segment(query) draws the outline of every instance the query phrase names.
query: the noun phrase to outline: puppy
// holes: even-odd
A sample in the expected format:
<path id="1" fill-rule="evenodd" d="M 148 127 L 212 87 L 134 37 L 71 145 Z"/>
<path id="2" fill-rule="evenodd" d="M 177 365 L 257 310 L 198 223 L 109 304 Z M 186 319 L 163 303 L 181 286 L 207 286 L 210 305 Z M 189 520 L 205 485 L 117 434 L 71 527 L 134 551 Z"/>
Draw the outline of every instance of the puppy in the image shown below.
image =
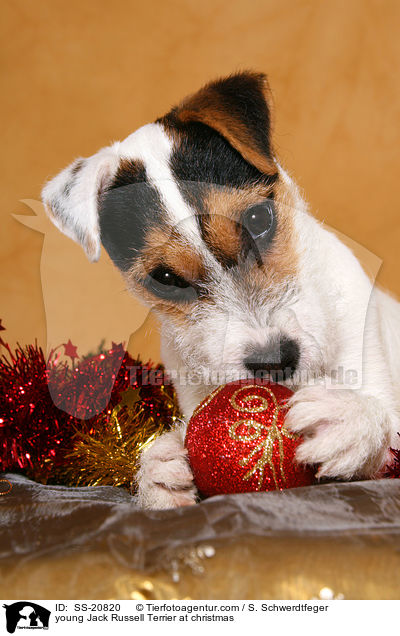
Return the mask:
<path id="1" fill-rule="evenodd" d="M 48 214 L 61 231 L 82 245 L 91 261 L 99 259 L 101 243 L 123 275 L 129 290 L 152 307 L 162 320 L 162 360 L 174 379 L 178 396 L 186 421 L 200 401 L 222 382 L 262 373 L 289 386 L 295 391 L 286 421 L 289 428 L 305 437 L 297 452 L 297 461 L 319 465 L 318 476 L 344 479 L 377 477 L 391 460 L 390 447 L 398 447 L 400 388 L 400 304 L 380 290 L 374 289 L 353 253 L 310 215 L 297 187 L 279 163 L 272 148 L 268 85 L 263 74 L 242 72 L 208 84 L 157 121 L 85 159 L 78 159 L 43 187 L 43 200 Z M 195 503 L 197 495 L 184 449 L 185 423 L 158 438 L 142 456 L 137 480 L 139 504 L 149 508 L 167 508 Z"/>

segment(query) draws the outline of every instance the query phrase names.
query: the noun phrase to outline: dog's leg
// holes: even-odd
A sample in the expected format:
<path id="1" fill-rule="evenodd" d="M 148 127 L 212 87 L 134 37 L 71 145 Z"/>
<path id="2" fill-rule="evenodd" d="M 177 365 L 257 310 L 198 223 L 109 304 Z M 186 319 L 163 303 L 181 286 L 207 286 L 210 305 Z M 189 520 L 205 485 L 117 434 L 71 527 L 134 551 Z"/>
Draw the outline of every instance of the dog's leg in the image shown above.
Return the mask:
<path id="1" fill-rule="evenodd" d="M 165 509 L 195 504 L 197 499 L 197 492 L 193 482 L 193 476 L 187 458 L 187 451 L 184 446 L 186 427 L 184 423 L 175 429 L 165 433 L 155 440 L 151 446 L 142 453 L 140 460 L 140 467 L 136 476 L 136 480 L 138 488 L 138 503 L 142 508 L 155 509 Z"/>

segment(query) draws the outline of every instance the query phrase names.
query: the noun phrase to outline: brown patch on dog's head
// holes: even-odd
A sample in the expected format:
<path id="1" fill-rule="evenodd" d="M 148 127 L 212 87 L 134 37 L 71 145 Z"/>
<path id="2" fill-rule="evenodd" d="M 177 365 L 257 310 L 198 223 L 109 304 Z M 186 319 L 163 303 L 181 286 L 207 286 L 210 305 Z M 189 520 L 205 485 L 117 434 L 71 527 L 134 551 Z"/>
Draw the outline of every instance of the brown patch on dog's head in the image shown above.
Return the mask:
<path id="1" fill-rule="evenodd" d="M 237 264 L 243 247 L 242 235 L 243 231 L 241 220 L 243 213 L 252 205 L 263 202 L 272 192 L 272 188 L 262 184 L 258 184 L 244 189 L 210 187 L 204 195 L 202 202 L 203 214 L 199 217 L 201 230 L 203 239 L 209 248 L 223 266 L 228 268 Z"/>
<path id="2" fill-rule="evenodd" d="M 166 228 L 158 227 L 154 227 L 148 233 L 146 237 L 145 246 L 142 251 L 140 259 L 146 271 L 149 272 L 160 264 L 172 270 L 177 274 L 189 282 L 196 284 L 204 277 L 204 267 L 200 254 L 194 249 L 193 245 L 188 245 L 187 240 L 174 229 L 172 231 Z"/>
<path id="3" fill-rule="evenodd" d="M 212 128 L 222 135 L 244 159 L 264 174 L 271 175 L 276 173 L 276 167 L 273 160 L 270 137 L 271 118 L 268 104 L 270 91 L 265 74 L 250 72 L 242 72 L 208 84 L 194 94 L 187 98 L 160 121 L 170 121 L 174 119 L 184 124 L 190 122 L 199 122 Z"/>
<path id="4" fill-rule="evenodd" d="M 260 286 L 266 289 L 287 280 L 293 280 L 297 278 L 299 257 L 294 225 L 295 209 L 294 211 L 295 201 L 293 195 L 286 184 L 280 179 L 274 189 L 274 198 L 275 210 L 277 217 L 277 224 L 274 238 L 266 254 L 264 255 L 262 267 L 253 266 L 251 271 Z"/>
<path id="5" fill-rule="evenodd" d="M 150 291 L 144 282 L 157 268 L 162 267 L 172 272 L 186 281 L 192 286 L 196 293 L 200 295 L 200 288 L 205 278 L 205 269 L 201 256 L 176 230 L 172 230 L 165 225 L 149 228 L 145 238 L 144 245 L 139 256 L 133 263 L 131 267 L 124 275 L 129 289 L 134 292 L 138 292 L 144 299 L 158 311 L 162 312 L 172 317 L 182 325 L 190 309 L 190 303 L 180 302 L 159 298 Z"/>
<path id="6" fill-rule="evenodd" d="M 244 275 L 252 277 L 252 285 L 256 284 L 263 289 L 280 283 L 286 279 L 293 279 L 297 276 L 298 252 L 294 230 L 294 197 L 282 179 L 273 186 L 255 185 L 246 189 L 210 188 L 202 201 L 205 213 L 200 217 L 202 236 L 209 249 L 226 269 L 242 264 L 248 253 L 246 246 L 246 233 L 243 220 L 246 211 L 254 206 L 268 201 L 273 204 L 274 214 L 276 218 L 276 227 L 272 240 L 265 246 L 258 247 L 257 242 L 253 243 L 251 250 L 255 257 L 250 262 L 252 267 L 243 269 Z"/>

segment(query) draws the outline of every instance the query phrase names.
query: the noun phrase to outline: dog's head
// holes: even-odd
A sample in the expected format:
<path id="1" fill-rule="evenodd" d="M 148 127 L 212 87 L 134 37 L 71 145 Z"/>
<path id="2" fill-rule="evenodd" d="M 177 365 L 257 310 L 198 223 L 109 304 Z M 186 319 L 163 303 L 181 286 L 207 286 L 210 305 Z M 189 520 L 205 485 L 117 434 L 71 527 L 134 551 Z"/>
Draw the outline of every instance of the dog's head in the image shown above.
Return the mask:
<path id="1" fill-rule="evenodd" d="M 239 373 L 280 370 L 287 381 L 301 367 L 320 371 L 324 355 L 321 348 L 330 344 L 315 340 L 315 330 L 325 319 L 316 300 L 312 281 L 306 281 L 305 266 L 312 230 L 306 229 L 308 216 L 296 187 L 276 161 L 272 148 L 268 85 L 264 75 L 245 72 L 209 84 L 154 123 L 142 127 L 122 142 L 103 149 L 88 159 L 78 159 L 44 187 L 43 199 L 50 217 L 63 232 L 81 244 L 91 260 L 98 260 L 101 242 L 125 278 L 128 288 L 157 310 L 164 324 L 164 336 L 190 368 L 203 373 L 230 368 Z"/>

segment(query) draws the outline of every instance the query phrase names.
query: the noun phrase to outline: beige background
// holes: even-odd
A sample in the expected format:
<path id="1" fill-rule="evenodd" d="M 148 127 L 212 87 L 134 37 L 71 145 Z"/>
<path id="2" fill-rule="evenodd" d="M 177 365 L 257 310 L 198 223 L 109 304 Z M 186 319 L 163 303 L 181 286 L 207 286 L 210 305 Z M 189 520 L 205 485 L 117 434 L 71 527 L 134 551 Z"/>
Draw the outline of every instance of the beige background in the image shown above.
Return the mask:
<path id="1" fill-rule="evenodd" d="M 90 155 L 100 147 L 121 138 L 165 112 L 174 103 L 210 79 L 247 67 L 268 73 L 274 97 L 275 143 L 279 156 L 303 188 L 316 216 L 370 250 L 383 261 L 379 282 L 400 295 L 399 152 L 400 143 L 399 118 L 400 4 L 399 0 L 177 0 L 159 1 L 1 0 L 2 95 L 1 112 L 3 143 L 1 158 L 1 315 L 9 341 L 31 342 L 37 337 L 40 343 L 54 345 L 72 338 L 82 354 L 97 346 L 100 340 L 125 340 L 146 321 L 131 343 L 131 352 L 158 359 L 157 327 L 145 310 L 125 293 L 122 281 L 104 253 L 99 264 L 89 265 L 79 247 L 53 229 L 36 202 L 43 182 L 77 156 Z M 26 200 L 38 217 L 24 217 L 30 228 L 16 221 L 11 214 L 33 214 L 21 200 Z"/>

